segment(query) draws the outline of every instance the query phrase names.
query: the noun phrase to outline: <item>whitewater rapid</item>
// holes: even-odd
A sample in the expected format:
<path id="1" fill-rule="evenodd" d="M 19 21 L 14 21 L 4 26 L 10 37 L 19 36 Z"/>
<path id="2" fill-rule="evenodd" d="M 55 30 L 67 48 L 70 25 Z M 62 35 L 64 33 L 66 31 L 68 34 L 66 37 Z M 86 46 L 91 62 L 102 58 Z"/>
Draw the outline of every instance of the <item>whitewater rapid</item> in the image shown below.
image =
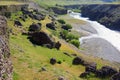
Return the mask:
<path id="1" fill-rule="evenodd" d="M 105 27 L 105 26 L 100 24 L 101 24 L 95 21 L 91 21 L 91 20 L 89 20 L 89 18 L 84 18 L 84 17 L 81 17 L 81 14 L 80 13 L 75 13 L 73 12 L 69 14 L 72 17 L 77 19 L 80 19 L 80 20 L 86 21 L 87 23 L 89 23 L 91 27 L 93 27 L 97 31 L 97 33 L 93 33 L 94 34 L 88 35 L 88 36 L 84 36 L 79 39 L 80 40 L 80 44 L 83 45 L 85 41 L 87 40 L 87 42 L 91 42 L 90 40 L 94 40 L 92 42 L 94 42 L 95 41 L 95 43 L 96 45 L 99 46 L 101 41 L 100 42 L 95 41 L 95 39 L 99 41 L 99 39 L 103 39 L 106 40 L 108 43 L 107 43 L 104 41 L 102 42 L 103 44 L 102 45 L 104 44 L 105 46 L 107 46 L 107 47 L 102 46 L 102 48 L 100 48 L 101 49 L 101 52 L 98 52 L 98 54 L 95 53 L 95 55 L 102 57 L 101 57 L 111 61 L 116 61 L 116 62 L 120 62 L 120 33 L 116 31 L 111 30 Z M 90 45 L 95 46 L 92 43 L 86 43 Z M 101 54 L 102 52 L 106 54 Z M 103 48 L 106 48 L 106 50 L 104 49 Z M 104 42 L 106 43 L 104 44 Z M 110 43 L 109 45 L 108 43 Z M 111 49 L 110 51 L 109 49 Z M 91 47 L 89 46 L 89 47 Z M 114 46 L 112 47 L 112 46 Z M 102 50 L 104 50 L 102 51 Z M 96 42 L 97 42 L 97 43 Z M 96 50 L 97 50 L 97 49 Z M 108 51 L 107 50 L 108 50 Z M 109 59 L 110 58 L 110 59 Z"/>

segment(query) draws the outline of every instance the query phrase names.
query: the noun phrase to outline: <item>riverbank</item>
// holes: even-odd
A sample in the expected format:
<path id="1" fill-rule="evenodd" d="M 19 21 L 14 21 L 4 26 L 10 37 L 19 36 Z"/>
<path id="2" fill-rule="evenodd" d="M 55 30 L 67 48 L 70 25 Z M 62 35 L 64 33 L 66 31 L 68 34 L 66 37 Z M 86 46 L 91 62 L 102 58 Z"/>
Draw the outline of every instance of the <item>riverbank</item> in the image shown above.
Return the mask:
<path id="1" fill-rule="evenodd" d="M 118 53 L 120 53 L 118 49 L 120 48 L 118 46 L 117 48 L 116 42 L 112 41 L 115 39 L 111 39 L 112 37 L 116 39 L 114 40 L 117 41 L 116 35 L 118 35 L 117 31 L 116 34 L 114 31 L 110 31 L 110 30 L 105 28 L 101 25 L 99 23 L 90 21 L 85 18 L 80 17 L 80 15 L 75 13 L 76 14 L 70 14 L 70 16 L 72 16 L 74 18 L 79 19 L 87 22 L 86 23 L 86 24 L 83 25 L 85 26 L 81 25 L 79 26 L 76 24 L 74 24 L 78 26 L 73 26 L 75 27 L 73 29 L 79 32 L 84 34 L 84 32 L 87 32 L 87 35 L 85 35 L 80 38 L 81 48 L 82 48 L 84 53 L 99 57 L 103 59 L 108 60 L 112 62 L 117 62 L 119 63 L 120 61 L 119 56 L 120 58 L 120 54 Z M 109 33 L 115 33 L 111 35 L 113 36 L 108 35 L 110 34 Z M 119 45 L 119 42 L 118 43 Z"/>

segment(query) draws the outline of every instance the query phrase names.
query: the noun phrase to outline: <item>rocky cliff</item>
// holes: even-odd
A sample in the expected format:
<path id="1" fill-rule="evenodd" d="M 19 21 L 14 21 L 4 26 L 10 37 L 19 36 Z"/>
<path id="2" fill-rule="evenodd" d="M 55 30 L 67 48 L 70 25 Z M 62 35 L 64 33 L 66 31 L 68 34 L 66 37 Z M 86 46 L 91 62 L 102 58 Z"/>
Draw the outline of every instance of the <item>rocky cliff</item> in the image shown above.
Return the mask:
<path id="1" fill-rule="evenodd" d="M 10 56 L 9 43 L 8 39 L 7 26 L 7 22 L 5 18 L 6 17 L 0 16 L 0 80 L 12 80 L 12 68 L 13 70 L 12 64 L 10 60 Z"/>
<path id="2" fill-rule="evenodd" d="M 82 16 L 87 17 L 88 17 L 92 20 L 98 21 L 100 23 L 111 29 L 120 31 L 120 5 L 106 4 L 96 4 L 92 5 L 83 5 L 83 7 L 81 9 Z"/>

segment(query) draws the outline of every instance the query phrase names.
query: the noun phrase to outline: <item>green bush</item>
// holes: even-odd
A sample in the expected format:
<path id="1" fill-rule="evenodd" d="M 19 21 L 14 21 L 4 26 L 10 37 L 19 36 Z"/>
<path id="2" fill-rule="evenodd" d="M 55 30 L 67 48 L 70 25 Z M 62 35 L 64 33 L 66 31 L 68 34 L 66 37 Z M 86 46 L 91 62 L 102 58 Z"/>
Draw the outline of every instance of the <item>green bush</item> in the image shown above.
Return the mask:
<path id="1" fill-rule="evenodd" d="M 66 40 L 67 34 L 68 36 L 68 31 L 64 30 L 60 33 L 60 35 L 61 37 Z"/>
<path id="2" fill-rule="evenodd" d="M 80 44 L 79 40 L 74 39 L 69 42 L 78 48 L 79 48 Z"/>
<path id="3" fill-rule="evenodd" d="M 68 34 L 66 37 L 68 41 L 71 41 L 73 39 L 77 39 L 78 41 L 79 37 L 72 34 Z"/>
<path id="4" fill-rule="evenodd" d="M 62 24 L 65 24 L 66 22 L 64 20 L 60 19 L 57 21 Z"/>
<path id="5" fill-rule="evenodd" d="M 69 24 L 65 24 L 67 25 L 63 25 L 62 27 L 65 31 L 66 30 L 72 29 L 72 26 Z"/>

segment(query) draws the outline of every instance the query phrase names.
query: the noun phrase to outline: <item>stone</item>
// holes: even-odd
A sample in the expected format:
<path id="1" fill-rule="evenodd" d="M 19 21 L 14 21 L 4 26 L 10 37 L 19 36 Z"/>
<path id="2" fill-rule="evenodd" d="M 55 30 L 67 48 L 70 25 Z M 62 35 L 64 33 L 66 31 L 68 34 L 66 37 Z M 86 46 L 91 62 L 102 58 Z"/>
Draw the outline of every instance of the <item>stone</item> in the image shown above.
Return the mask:
<path id="1" fill-rule="evenodd" d="M 84 60 L 80 57 L 75 57 L 73 60 L 72 64 L 75 65 L 77 65 L 82 64 L 83 66 Z"/>
<path id="2" fill-rule="evenodd" d="M 59 76 L 58 80 L 66 80 L 63 76 Z"/>
<path id="3" fill-rule="evenodd" d="M 54 42 L 53 38 L 50 37 L 47 33 L 43 32 L 33 32 L 35 33 L 31 33 L 29 39 L 33 44 L 39 45 L 43 46 L 43 45 L 48 44 L 53 47 L 52 48 L 54 47 Z"/>
<path id="4" fill-rule="evenodd" d="M 16 27 L 21 26 L 22 26 L 22 23 L 20 21 L 16 20 L 14 22 L 14 26 L 18 26 Z"/>
<path id="5" fill-rule="evenodd" d="M 30 31 L 40 31 L 41 27 L 42 24 L 40 23 L 32 23 L 32 25 L 30 25 L 29 30 Z"/>
<path id="6" fill-rule="evenodd" d="M 47 70 L 44 66 L 43 68 L 42 66 L 41 71 L 47 71 Z"/>
<path id="7" fill-rule="evenodd" d="M 90 72 L 84 72 L 82 73 L 81 73 L 79 77 L 82 78 L 88 77 L 86 76 L 90 74 Z"/>
<path id="8" fill-rule="evenodd" d="M 58 51 L 60 49 L 61 45 L 62 44 L 58 41 L 59 42 L 55 43 L 55 47 Z"/>
<path id="9" fill-rule="evenodd" d="M 55 58 L 51 58 L 50 61 L 51 64 L 53 65 L 57 62 Z"/>
<path id="10" fill-rule="evenodd" d="M 46 26 L 46 27 L 51 29 L 54 30 L 55 30 L 55 25 L 52 21 L 51 23 L 47 23 Z"/>
<path id="11" fill-rule="evenodd" d="M 87 72 L 91 72 L 95 73 L 97 68 L 97 64 L 93 62 L 94 63 L 90 63 L 86 65 L 85 70 Z"/>

